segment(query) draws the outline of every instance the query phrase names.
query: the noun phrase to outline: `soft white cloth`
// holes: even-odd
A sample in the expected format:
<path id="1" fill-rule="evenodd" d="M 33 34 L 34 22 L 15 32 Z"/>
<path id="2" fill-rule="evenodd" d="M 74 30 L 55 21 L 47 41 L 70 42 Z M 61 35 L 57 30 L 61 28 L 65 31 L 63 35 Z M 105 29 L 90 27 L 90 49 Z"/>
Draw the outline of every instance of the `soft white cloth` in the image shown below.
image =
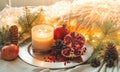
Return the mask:
<path id="1" fill-rule="evenodd" d="M 91 67 L 90 64 L 80 65 L 72 68 L 62 69 L 48 69 L 40 67 L 36 67 L 28 64 L 21 60 L 19 57 L 13 61 L 6 61 L 1 58 L 1 55 L 0 57 L 0 72 L 98 72 L 99 67 L 95 68 Z M 113 70 L 113 72 L 120 72 L 120 60 L 119 63 L 119 71 L 118 70 L 117 66 L 116 66 L 113 68 L 107 68 L 106 72 L 112 72 Z M 101 70 L 100 72 L 105 72 L 105 65 L 104 65 Z"/>

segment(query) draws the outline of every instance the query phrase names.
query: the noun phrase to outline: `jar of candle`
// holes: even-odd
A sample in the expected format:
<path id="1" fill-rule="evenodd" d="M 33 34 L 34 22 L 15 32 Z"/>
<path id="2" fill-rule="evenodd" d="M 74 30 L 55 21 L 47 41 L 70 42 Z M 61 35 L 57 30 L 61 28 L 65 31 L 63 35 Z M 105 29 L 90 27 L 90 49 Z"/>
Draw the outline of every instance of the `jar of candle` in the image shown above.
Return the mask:
<path id="1" fill-rule="evenodd" d="M 32 49 L 36 52 L 45 52 L 51 49 L 50 47 L 52 44 L 54 40 L 53 38 L 54 34 L 54 28 L 50 25 L 44 24 L 40 24 L 42 25 L 37 25 L 32 28 Z"/>

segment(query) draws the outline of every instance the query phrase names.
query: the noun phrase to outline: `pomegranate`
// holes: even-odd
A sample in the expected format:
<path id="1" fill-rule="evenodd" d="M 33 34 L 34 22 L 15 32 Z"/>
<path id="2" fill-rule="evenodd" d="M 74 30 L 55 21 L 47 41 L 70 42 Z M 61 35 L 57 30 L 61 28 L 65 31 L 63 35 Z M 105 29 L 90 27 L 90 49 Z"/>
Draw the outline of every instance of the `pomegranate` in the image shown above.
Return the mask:
<path id="1" fill-rule="evenodd" d="M 73 58 L 81 56 L 80 55 L 80 51 L 76 50 L 72 50 L 71 48 L 67 48 L 63 50 L 62 50 L 61 54 L 65 57 L 69 58 Z"/>
<path id="2" fill-rule="evenodd" d="M 70 32 L 65 28 L 65 25 L 61 26 L 63 27 L 57 27 L 54 31 L 54 38 L 55 40 L 60 39 L 62 39 L 63 40 L 65 36 L 66 35 Z"/>
<path id="3" fill-rule="evenodd" d="M 66 48 L 61 51 L 63 52 L 61 52 L 64 57 L 73 58 L 79 57 L 80 55 L 84 54 L 85 51 L 82 51 L 86 49 L 83 47 L 85 43 L 85 39 L 83 35 L 73 32 L 72 32 L 68 34 L 64 37 L 64 43 L 66 46 Z"/>
<path id="4" fill-rule="evenodd" d="M 13 59 L 17 58 L 19 50 L 17 46 L 18 45 L 10 44 L 8 45 L 6 45 L 2 48 L 1 53 L 1 57 L 5 60 L 15 60 Z"/>

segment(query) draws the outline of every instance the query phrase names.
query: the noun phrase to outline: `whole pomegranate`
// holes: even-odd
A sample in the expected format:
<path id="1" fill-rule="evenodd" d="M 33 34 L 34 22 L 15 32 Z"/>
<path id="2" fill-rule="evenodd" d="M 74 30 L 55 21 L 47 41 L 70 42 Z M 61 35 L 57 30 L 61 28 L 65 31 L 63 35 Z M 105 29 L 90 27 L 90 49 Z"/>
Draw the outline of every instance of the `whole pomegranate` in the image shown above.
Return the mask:
<path id="1" fill-rule="evenodd" d="M 18 45 L 10 44 L 8 45 L 6 45 L 2 48 L 1 53 L 1 57 L 5 60 L 15 60 L 13 59 L 17 58 L 19 50 L 17 46 Z"/>
<path id="2" fill-rule="evenodd" d="M 66 35 L 70 32 L 65 28 L 67 26 L 65 25 L 61 26 L 63 27 L 57 27 L 54 31 L 54 38 L 55 40 L 60 39 L 62 39 L 63 40 L 65 36 Z"/>
<path id="3" fill-rule="evenodd" d="M 68 34 L 64 37 L 64 42 L 66 46 L 66 47 L 63 51 L 62 49 L 62 54 L 64 57 L 73 58 L 77 57 L 83 54 L 83 50 L 85 53 L 86 48 L 83 47 L 85 43 L 85 39 L 83 35 L 73 32 L 72 32 Z"/>

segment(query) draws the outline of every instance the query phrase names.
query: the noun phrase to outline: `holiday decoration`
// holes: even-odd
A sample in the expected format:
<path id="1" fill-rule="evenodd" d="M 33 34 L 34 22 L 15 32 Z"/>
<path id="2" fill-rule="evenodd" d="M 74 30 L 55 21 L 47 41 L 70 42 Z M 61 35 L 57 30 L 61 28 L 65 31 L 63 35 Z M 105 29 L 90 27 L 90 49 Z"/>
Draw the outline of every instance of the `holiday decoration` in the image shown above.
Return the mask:
<path id="1" fill-rule="evenodd" d="M 24 38 L 27 39 L 25 37 L 29 38 L 31 33 L 31 29 L 34 25 L 38 24 L 40 24 L 35 22 L 41 15 L 42 9 L 38 10 L 38 12 L 33 14 L 31 13 L 29 7 L 25 7 L 24 10 L 24 15 L 19 17 L 19 18 L 18 22 L 22 29 L 22 30 L 19 34 L 19 38 L 20 40 Z"/>
<path id="2" fill-rule="evenodd" d="M 59 39 L 57 39 L 54 44 L 53 44 L 51 48 L 52 48 L 51 51 L 51 55 L 55 55 L 57 59 L 57 56 L 61 55 L 61 51 L 66 48 L 65 44 L 64 44 L 63 40 Z"/>
<path id="3" fill-rule="evenodd" d="M 103 24 L 99 23 L 100 22 L 96 23 L 96 28 L 97 26 L 98 30 L 100 30 L 99 34 L 95 36 L 99 38 L 95 38 L 94 36 L 91 37 L 90 35 L 90 38 L 89 43 L 93 45 L 94 46 L 93 42 L 94 43 L 96 44 L 92 57 L 87 61 L 89 62 L 93 59 L 97 57 L 97 56 L 101 57 L 103 52 L 104 52 L 105 48 L 104 48 L 107 43 L 109 42 L 113 42 L 116 44 L 114 45 L 119 45 L 119 41 L 120 41 L 116 35 L 116 33 L 119 29 L 117 28 L 119 27 L 115 28 L 113 21 L 107 21 Z M 91 40 L 92 39 L 94 40 Z"/>
<path id="4" fill-rule="evenodd" d="M 94 58 L 91 62 L 91 66 L 96 67 L 100 66 L 100 60 L 99 60 L 95 58 L 95 60 Z"/>
<path id="5" fill-rule="evenodd" d="M 71 58 L 74 58 L 79 56 L 82 55 L 82 50 L 84 53 L 85 49 L 83 47 L 85 43 L 85 38 L 80 34 L 74 33 L 76 32 L 72 32 L 68 34 L 64 37 L 64 42 L 66 46 L 66 50 L 65 48 L 62 52 L 63 56 Z"/>
<path id="6" fill-rule="evenodd" d="M 107 48 L 104 55 L 104 61 L 106 62 L 110 60 L 111 59 L 114 61 L 118 59 L 118 51 L 117 53 L 116 48 L 114 44 L 113 43 L 109 43 L 106 48 Z"/>
<path id="7" fill-rule="evenodd" d="M 65 64 L 69 62 L 71 60 L 73 60 L 80 63 L 81 61 L 82 63 L 82 59 L 81 56 L 85 54 L 83 53 L 86 53 L 86 49 L 84 47 L 78 48 L 80 47 L 74 48 L 68 48 L 66 44 L 65 44 L 63 40 L 59 39 L 58 39 L 54 41 L 56 42 L 52 45 L 51 49 L 52 48 L 49 52 L 51 52 L 49 54 L 51 55 L 46 58 L 45 59 L 44 57 L 45 61 L 50 62 L 55 62 L 59 61 L 60 62 L 64 62 Z M 73 36 L 76 37 L 78 36 Z"/>
<path id="8" fill-rule="evenodd" d="M 70 32 L 65 28 L 66 26 L 64 23 L 62 27 L 57 27 L 54 31 L 54 38 L 55 40 L 60 39 L 62 39 L 63 40 L 65 36 L 66 35 Z"/>
<path id="9" fill-rule="evenodd" d="M 0 24 L 0 45 L 2 49 L 2 51 L 3 59 L 7 60 L 11 60 L 15 58 L 16 58 L 16 56 L 13 58 L 11 54 L 10 53 L 10 58 L 6 56 L 9 51 L 10 47 L 4 48 L 3 46 L 8 42 L 10 42 L 19 46 L 19 44 L 23 43 L 26 39 L 33 37 L 38 35 L 32 35 L 31 34 L 31 28 L 36 25 L 40 24 L 46 24 L 50 25 L 55 28 L 54 29 L 54 41 L 52 46 L 48 47 L 52 49 L 46 50 L 46 51 L 51 55 L 46 58 L 45 59 L 46 62 L 62 62 L 69 63 L 70 60 L 78 62 L 83 62 L 82 58 L 81 56 L 86 54 L 87 50 L 87 47 L 85 47 L 85 44 L 89 44 L 93 47 L 94 51 L 91 57 L 84 63 L 91 63 L 91 66 L 95 67 L 99 66 L 102 60 L 104 60 L 103 61 L 100 68 L 98 72 L 100 71 L 102 66 L 105 64 L 106 67 L 111 67 L 115 66 L 117 61 L 118 61 L 118 56 L 120 56 L 120 10 L 119 5 L 120 7 L 120 1 L 118 0 L 83 0 L 74 0 L 72 1 L 61 1 L 49 6 L 29 7 L 22 7 L 22 11 L 21 9 L 22 14 L 17 15 L 17 19 L 13 19 L 15 15 L 10 17 L 11 13 L 9 14 L 9 10 L 6 15 L 1 15 Z M 41 46 L 38 41 L 36 41 L 34 46 L 38 47 Z M 45 39 L 41 39 L 41 43 L 43 43 Z M 39 31 L 41 34 L 41 29 L 38 29 L 38 33 Z M 33 39 L 39 40 L 37 37 Z M 52 41 L 53 39 L 50 40 L 46 39 L 48 41 Z M 43 35 L 43 37 L 47 36 L 48 35 Z M 19 14 L 19 12 L 15 13 Z M 6 51 L 7 53 L 3 52 Z M 16 22 L 13 21 L 16 20 Z M 16 25 L 11 25 L 14 24 Z M 40 37 L 39 33 L 38 34 Z M 108 43 L 111 42 L 113 43 Z M 41 50 L 36 50 L 39 51 Z"/>
<path id="10" fill-rule="evenodd" d="M 18 43 L 18 27 L 16 25 L 12 25 L 14 26 L 11 26 L 9 30 L 10 32 L 10 39 L 11 43 L 17 45 Z"/>
<path id="11" fill-rule="evenodd" d="M 65 58 L 67 57 L 62 56 L 62 53 L 61 53 L 63 49 L 67 48 L 66 47 L 63 41 L 64 40 L 59 39 L 55 40 L 55 42 L 51 47 L 50 54 L 51 55 L 46 58 L 45 59 L 46 62 L 55 62 L 57 61 L 62 62 L 66 62 L 64 63 L 69 62 L 69 59 Z"/>
<path id="12" fill-rule="evenodd" d="M 2 50 L 1 51 L 1 57 L 5 60 L 9 60 L 7 61 L 12 60 L 13 60 L 17 58 L 19 50 L 17 46 L 13 44 L 11 44 L 3 46 Z"/>
<path id="13" fill-rule="evenodd" d="M 114 66 L 114 62 L 113 59 L 109 59 L 107 62 L 106 67 L 113 67 Z"/>
<path id="14" fill-rule="evenodd" d="M 118 54 L 118 53 L 114 44 L 112 43 L 107 43 L 106 49 L 103 57 L 104 57 L 103 60 L 104 58 L 102 66 L 100 67 L 98 71 L 99 72 L 104 64 L 106 63 L 106 67 L 113 67 L 115 64 L 116 61 L 117 63 L 116 63 L 118 67 Z"/>
<path id="15" fill-rule="evenodd" d="M 54 41 L 53 37 L 54 39 L 54 28 L 52 26 L 45 24 L 40 24 L 42 25 L 38 25 L 34 26 L 31 30 L 32 30 L 32 48 L 34 51 L 45 52 L 51 49 L 50 47 L 53 43 Z"/>

